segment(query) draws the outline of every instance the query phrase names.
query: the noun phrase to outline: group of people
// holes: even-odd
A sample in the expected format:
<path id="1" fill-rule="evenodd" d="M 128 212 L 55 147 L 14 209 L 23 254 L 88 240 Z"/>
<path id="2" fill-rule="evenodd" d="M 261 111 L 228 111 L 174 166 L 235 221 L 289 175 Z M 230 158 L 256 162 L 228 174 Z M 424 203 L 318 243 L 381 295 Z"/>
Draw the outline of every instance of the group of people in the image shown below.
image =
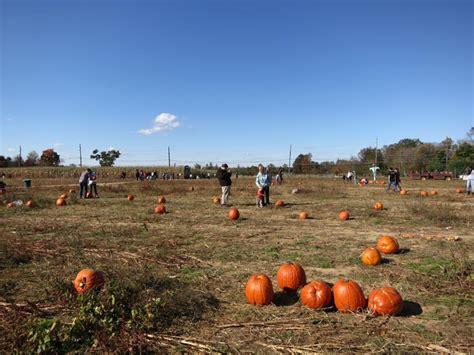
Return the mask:
<path id="1" fill-rule="evenodd" d="M 80 198 L 86 198 L 93 195 L 96 197 L 94 198 L 99 198 L 96 181 L 97 179 L 97 174 L 89 168 L 82 172 L 79 179 L 80 191 Z M 90 195 L 88 195 L 88 192 L 90 192 Z"/>
<path id="2" fill-rule="evenodd" d="M 256 197 L 256 205 L 259 207 L 263 207 L 270 204 L 270 187 L 272 183 L 272 177 L 268 169 L 261 164 L 259 164 L 258 169 L 258 173 L 256 177 L 256 184 L 257 188 Z M 232 182 L 231 179 L 232 173 L 229 168 L 227 164 L 223 163 L 216 173 L 216 176 L 222 191 L 221 202 L 221 206 L 227 206 L 231 189 Z M 280 184 L 283 182 L 283 173 L 281 169 L 277 176 L 277 183 Z"/>

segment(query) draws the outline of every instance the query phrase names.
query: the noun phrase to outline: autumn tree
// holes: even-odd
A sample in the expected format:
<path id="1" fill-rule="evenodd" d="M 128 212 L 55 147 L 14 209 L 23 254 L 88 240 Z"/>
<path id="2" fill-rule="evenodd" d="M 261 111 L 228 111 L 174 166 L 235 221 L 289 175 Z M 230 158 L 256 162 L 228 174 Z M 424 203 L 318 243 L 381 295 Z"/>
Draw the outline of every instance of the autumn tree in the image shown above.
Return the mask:
<path id="1" fill-rule="evenodd" d="M 39 161 L 40 165 L 45 166 L 59 166 L 60 162 L 60 155 L 55 152 L 54 149 L 47 149 L 43 151 Z"/>

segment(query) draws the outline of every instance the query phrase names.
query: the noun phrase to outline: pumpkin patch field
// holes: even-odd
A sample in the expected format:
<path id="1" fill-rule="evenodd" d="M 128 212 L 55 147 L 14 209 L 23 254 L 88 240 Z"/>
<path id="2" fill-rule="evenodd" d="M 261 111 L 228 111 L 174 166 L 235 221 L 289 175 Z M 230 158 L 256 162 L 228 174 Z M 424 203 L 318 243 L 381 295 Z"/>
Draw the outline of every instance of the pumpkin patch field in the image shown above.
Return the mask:
<path id="1" fill-rule="evenodd" d="M 286 176 L 283 184 L 270 187 L 270 204 L 262 208 L 255 207 L 255 178 L 242 176 L 233 180 L 229 206 L 220 206 L 220 189 L 216 180 L 139 181 L 115 178 L 120 172 L 109 169 L 97 182 L 99 198 L 79 199 L 75 172 L 32 177 L 32 188 L 24 188 L 20 174 L 6 180 L 7 190 L 0 198 L 0 352 L 132 352 L 147 351 L 161 353 L 217 352 L 296 353 L 327 352 L 469 352 L 473 350 L 474 289 L 473 266 L 474 242 L 474 198 L 456 192 L 462 181 L 404 181 L 405 195 L 385 191 L 385 185 L 371 184 L 363 187 L 343 182 L 340 178 Z M 370 259 L 360 254 L 372 247 Z M 438 191 L 421 196 L 420 191 Z M 383 208 L 373 208 L 377 201 Z"/>

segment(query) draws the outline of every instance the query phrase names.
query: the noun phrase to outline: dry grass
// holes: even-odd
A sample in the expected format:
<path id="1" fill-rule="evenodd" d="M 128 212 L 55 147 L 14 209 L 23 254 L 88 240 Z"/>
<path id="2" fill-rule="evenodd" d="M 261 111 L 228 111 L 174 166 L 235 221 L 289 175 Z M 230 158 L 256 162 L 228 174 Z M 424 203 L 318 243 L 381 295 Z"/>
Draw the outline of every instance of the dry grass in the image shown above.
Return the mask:
<path id="1" fill-rule="evenodd" d="M 35 179 L 31 190 L 24 191 L 20 179 L 9 182 L 10 191 L 2 200 L 33 198 L 36 208 L 0 209 L 0 331 L 0 350 L 5 352 L 38 350 L 48 352 L 67 345 L 70 351 L 98 350 L 125 351 L 130 349 L 166 352 L 239 352 L 244 351 L 297 353 L 301 352 L 378 351 L 469 351 L 473 347 L 472 320 L 474 307 L 472 270 L 474 198 L 454 193 L 455 182 L 403 182 L 410 194 L 404 197 L 386 192 L 379 186 L 358 187 L 329 179 L 288 178 L 284 185 L 272 187 L 271 200 L 283 199 L 286 207 L 256 209 L 254 179 L 240 178 L 233 183 L 231 201 L 240 211 L 242 219 L 233 222 L 226 219 L 227 209 L 212 204 L 212 197 L 220 193 L 215 180 L 142 182 L 107 180 L 99 187 L 100 199 L 80 200 L 71 195 L 65 208 L 54 208 L 55 198 L 76 182 L 72 179 Z M 398 289 L 407 302 L 404 316 L 375 318 L 367 313 L 343 315 L 333 311 L 315 312 L 301 306 L 297 298 L 278 293 L 273 306 L 255 307 L 245 304 L 244 284 L 251 273 L 266 272 L 274 281 L 278 265 L 288 260 L 302 263 L 309 280 L 321 278 L 332 283 L 342 276 L 359 282 L 367 295 L 375 287 L 390 285 Z M 391 234 L 399 239 L 402 253 L 386 257 L 382 265 L 370 268 L 361 266 L 357 257 L 367 245 L 373 245 L 380 234 Z M 76 298 L 69 282 L 79 270 L 87 267 L 98 268 L 106 274 L 107 286 L 100 293 Z M 158 216 L 152 212 L 159 194 L 167 197 L 167 214 Z M 440 195 L 422 198 L 416 192 L 422 189 L 437 189 Z M 341 209 L 349 209 L 352 219 L 343 223 L 336 218 Z M 302 221 L 295 217 L 302 210 L 309 212 L 310 219 Z M 374 201 L 383 201 L 384 211 L 373 211 Z M 127 194 L 135 194 L 135 201 L 126 201 Z M 290 193 L 297 186 L 299 193 Z"/>

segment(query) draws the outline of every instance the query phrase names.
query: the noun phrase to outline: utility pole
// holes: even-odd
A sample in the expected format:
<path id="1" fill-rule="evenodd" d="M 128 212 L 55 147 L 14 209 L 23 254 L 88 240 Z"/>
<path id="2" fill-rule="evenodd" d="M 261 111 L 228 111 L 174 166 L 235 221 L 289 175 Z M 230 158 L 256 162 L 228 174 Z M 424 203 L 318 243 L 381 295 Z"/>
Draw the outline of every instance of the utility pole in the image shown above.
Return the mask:
<path id="1" fill-rule="evenodd" d="M 20 144 L 19 149 L 19 153 L 18 166 L 21 167 L 22 153 L 22 148 Z"/>
<path id="2" fill-rule="evenodd" d="M 292 146 L 290 143 L 289 156 L 288 171 L 289 174 L 291 171 L 291 156 L 292 150 Z"/>
<path id="3" fill-rule="evenodd" d="M 79 150 L 80 162 L 80 166 L 82 169 L 82 153 L 81 144 L 79 144 Z"/>
<path id="4" fill-rule="evenodd" d="M 377 159 L 378 143 L 378 138 L 376 138 L 376 142 L 375 153 L 375 166 L 377 166 Z"/>
<path id="5" fill-rule="evenodd" d="M 168 166 L 171 167 L 170 158 L 170 148 L 168 145 Z"/>

